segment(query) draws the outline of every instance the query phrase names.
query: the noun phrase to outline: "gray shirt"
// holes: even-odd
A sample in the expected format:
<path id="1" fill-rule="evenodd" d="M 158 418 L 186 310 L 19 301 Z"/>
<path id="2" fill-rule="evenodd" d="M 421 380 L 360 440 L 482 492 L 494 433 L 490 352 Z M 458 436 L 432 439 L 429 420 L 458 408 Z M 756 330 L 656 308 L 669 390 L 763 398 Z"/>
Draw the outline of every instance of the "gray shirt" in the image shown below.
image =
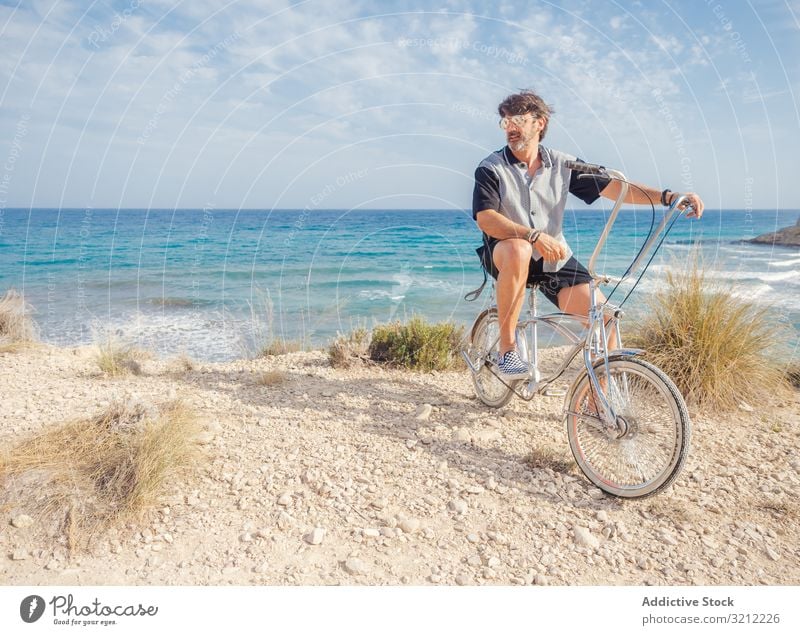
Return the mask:
<path id="1" fill-rule="evenodd" d="M 564 164 L 569 160 L 579 160 L 574 156 L 539 145 L 541 166 L 532 178 L 528 173 L 527 164 L 516 159 L 508 146 L 491 154 L 480 163 L 475 173 L 475 187 L 473 195 L 473 219 L 481 211 L 493 209 L 514 222 L 526 227 L 538 229 L 555 238 L 566 247 L 566 257 L 556 262 L 544 262 L 543 267 L 544 272 L 557 272 L 573 254 L 564 237 L 562 227 L 568 192 L 574 194 L 589 204 L 598 198 L 601 192 L 611 180 L 606 177 L 581 178 Z M 534 248 L 532 257 L 538 261 L 542 256 Z M 488 237 L 492 243 L 498 240 Z"/>

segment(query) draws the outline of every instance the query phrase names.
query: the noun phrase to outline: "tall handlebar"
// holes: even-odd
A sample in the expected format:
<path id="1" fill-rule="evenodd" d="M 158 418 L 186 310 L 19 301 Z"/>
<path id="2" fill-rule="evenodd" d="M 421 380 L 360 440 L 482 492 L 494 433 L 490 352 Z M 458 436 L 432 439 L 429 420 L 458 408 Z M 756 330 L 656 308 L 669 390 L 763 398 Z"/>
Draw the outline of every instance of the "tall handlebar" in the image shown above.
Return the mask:
<path id="1" fill-rule="evenodd" d="M 586 163 L 578 161 L 566 161 L 565 166 L 575 171 L 583 173 L 579 177 L 595 175 L 608 177 L 620 183 L 620 192 L 588 264 L 588 270 L 592 278 L 597 278 L 593 264 L 603 247 L 629 190 L 629 184 L 623 173 L 599 165 Z M 680 205 L 688 198 L 684 196 L 677 196 L 664 215 L 656 231 L 652 233 L 649 239 L 640 251 L 637 257 L 624 274 L 623 278 L 633 273 L 639 266 L 652 247 L 653 243 L 657 240 L 663 229 L 677 209 L 679 214 L 687 210 L 681 210 Z"/>

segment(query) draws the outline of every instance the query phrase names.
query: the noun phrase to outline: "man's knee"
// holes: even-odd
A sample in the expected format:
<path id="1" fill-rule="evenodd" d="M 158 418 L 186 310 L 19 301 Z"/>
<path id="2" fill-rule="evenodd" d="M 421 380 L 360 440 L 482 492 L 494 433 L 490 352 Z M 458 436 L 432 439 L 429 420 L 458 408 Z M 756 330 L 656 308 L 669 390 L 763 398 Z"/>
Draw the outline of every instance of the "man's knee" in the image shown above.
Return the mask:
<path id="1" fill-rule="evenodd" d="M 498 242 L 494 249 L 493 256 L 494 263 L 498 270 L 502 272 L 506 268 L 519 273 L 527 273 L 528 268 L 532 257 L 532 246 L 528 241 L 521 239 L 509 239 Z"/>

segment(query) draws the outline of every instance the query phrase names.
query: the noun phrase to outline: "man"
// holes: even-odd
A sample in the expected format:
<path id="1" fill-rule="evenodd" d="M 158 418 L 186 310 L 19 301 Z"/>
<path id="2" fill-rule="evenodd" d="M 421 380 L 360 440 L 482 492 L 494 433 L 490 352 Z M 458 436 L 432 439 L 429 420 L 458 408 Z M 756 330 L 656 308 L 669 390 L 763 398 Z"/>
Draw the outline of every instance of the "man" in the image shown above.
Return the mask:
<path id="1" fill-rule="evenodd" d="M 606 177 L 578 178 L 578 174 L 566 167 L 565 162 L 576 157 L 539 145 L 546 133 L 552 110 L 536 93 L 527 90 L 509 96 L 499 105 L 500 125 L 506 134 L 507 145 L 484 159 L 476 169 L 473 199 L 473 216 L 484 235 L 485 248 L 481 253 L 483 265 L 496 279 L 496 294 L 500 331 L 499 372 L 507 379 L 525 378 L 530 370 L 515 349 L 515 330 L 523 302 L 526 282 L 537 282 L 547 298 L 566 313 L 588 316 L 590 306 L 588 270 L 574 258 L 562 232 L 563 217 L 568 192 L 590 204 L 600 196 L 616 201 L 621 184 Z M 659 201 L 668 206 L 680 194 L 639 184 L 628 190 L 625 202 L 643 204 Z M 688 202 L 694 208 L 686 216 L 701 218 L 704 203 L 696 193 L 687 193 Z M 610 350 L 617 344 L 613 332 L 608 343 Z M 598 292 L 600 302 L 606 299 Z"/>

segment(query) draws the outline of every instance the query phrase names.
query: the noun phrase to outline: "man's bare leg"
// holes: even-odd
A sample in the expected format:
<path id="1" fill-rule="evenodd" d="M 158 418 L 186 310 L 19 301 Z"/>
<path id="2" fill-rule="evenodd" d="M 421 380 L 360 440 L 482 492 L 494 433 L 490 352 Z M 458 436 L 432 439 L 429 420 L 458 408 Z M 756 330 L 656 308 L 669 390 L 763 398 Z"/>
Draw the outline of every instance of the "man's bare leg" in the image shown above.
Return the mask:
<path id="1" fill-rule="evenodd" d="M 515 332 L 524 299 L 525 287 L 532 255 L 532 245 L 525 240 L 521 239 L 507 239 L 497 243 L 493 251 L 493 261 L 499 273 L 497 278 L 496 289 L 500 334 L 500 355 L 514 349 L 516 344 Z"/>

